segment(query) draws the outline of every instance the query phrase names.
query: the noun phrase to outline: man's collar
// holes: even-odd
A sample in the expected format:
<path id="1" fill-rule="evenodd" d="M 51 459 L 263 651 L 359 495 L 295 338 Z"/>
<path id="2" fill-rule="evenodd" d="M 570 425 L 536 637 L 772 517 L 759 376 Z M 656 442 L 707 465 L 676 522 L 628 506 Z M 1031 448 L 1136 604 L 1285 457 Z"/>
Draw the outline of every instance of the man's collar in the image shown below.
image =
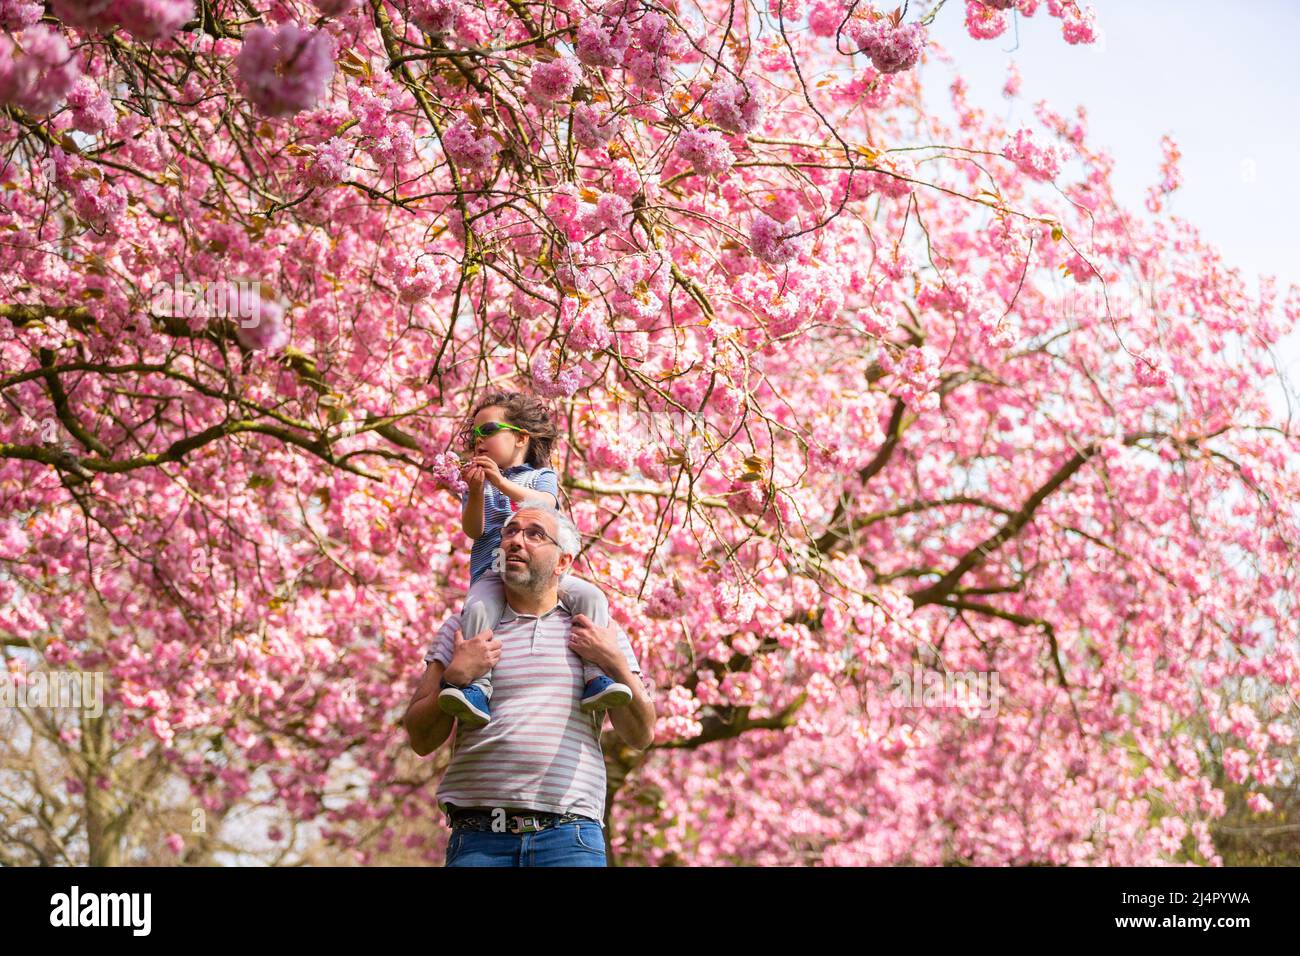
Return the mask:
<path id="1" fill-rule="evenodd" d="M 507 598 L 501 619 L 501 623 L 505 623 L 518 617 L 529 617 L 538 618 L 547 616 L 553 612 L 558 608 L 562 607 L 569 616 L 573 616 L 573 610 L 570 604 L 563 594 L 557 594 L 557 604 L 543 615 L 525 615 L 515 612 L 510 606 Z"/>

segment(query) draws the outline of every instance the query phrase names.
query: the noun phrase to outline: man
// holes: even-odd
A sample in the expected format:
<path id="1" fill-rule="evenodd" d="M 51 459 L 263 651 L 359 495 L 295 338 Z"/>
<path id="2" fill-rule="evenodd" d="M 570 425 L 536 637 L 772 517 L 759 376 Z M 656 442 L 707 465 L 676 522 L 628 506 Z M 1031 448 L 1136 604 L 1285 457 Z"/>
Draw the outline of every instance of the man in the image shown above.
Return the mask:
<path id="1" fill-rule="evenodd" d="M 615 731 L 630 746 L 643 750 L 652 743 L 655 711 L 628 638 L 616 627 L 600 628 L 584 615 L 571 616 L 558 594 L 558 582 L 570 569 L 579 549 L 579 534 L 571 522 L 554 508 L 530 503 L 515 513 L 501 528 L 506 609 L 498 626 L 465 641 L 455 614 L 444 623 L 425 658 L 429 664 L 403 720 L 412 748 L 423 757 L 446 741 L 455 719 L 438 708 L 437 697 L 442 685 L 463 686 L 493 668 L 492 722 L 480 728 L 458 727 L 451 762 L 436 795 L 452 829 L 446 866 L 605 866 L 603 823 L 607 778 L 599 736 L 606 712 L 581 713 L 582 660 L 591 661 L 634 692 L 631 704 L 608 711 Z"/>

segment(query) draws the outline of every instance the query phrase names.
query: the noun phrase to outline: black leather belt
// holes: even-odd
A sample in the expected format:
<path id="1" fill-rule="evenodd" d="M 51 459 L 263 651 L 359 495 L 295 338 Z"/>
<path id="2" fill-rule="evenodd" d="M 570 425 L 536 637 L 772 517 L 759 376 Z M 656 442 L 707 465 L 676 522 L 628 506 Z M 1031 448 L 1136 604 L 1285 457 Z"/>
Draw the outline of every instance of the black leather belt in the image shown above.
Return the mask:
<path id="1" fill-rule="evenodd" d="M 448 819 L 452 829 L 461 829 L 518 834 L 536 832 L 574 821 L 599 822 L 589 817 L 572 813 L 558 814 L 550 812 L 525 809 L 495 808 L 459 808 L 449 805 Z"/>

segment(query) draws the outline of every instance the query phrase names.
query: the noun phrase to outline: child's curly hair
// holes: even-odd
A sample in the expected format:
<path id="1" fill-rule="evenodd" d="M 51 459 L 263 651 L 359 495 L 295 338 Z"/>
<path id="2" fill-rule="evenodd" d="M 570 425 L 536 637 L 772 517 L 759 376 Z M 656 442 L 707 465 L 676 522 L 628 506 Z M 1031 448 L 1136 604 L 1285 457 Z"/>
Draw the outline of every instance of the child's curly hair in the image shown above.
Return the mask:
<path id="1" fill-rule="evenodd" d="M 559 432 L 552 421 L 551 411 L 543 401 L 529 394 L 509 391 L 493 391 L 482 397 L 470 412 L 460 432 L 460 440 L 464 448 L 472 450 L 474 442 L 472 431 L 475 416 L 486 407 L 499 406 L 504 409 L 503 419 L 508 423 L 525 430 L 530 438 L 526 447 L 525 462 L 535 468 L 551 467 L 551 450 Z"/>

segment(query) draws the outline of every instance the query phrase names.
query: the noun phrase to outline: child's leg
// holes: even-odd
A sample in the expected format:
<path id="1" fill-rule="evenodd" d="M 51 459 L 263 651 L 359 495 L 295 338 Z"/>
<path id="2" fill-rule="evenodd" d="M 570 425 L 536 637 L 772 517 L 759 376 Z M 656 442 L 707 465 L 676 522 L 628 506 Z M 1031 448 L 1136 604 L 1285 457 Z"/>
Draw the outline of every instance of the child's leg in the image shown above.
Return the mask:
<path id="1" fill-rule="evenodd" d="M 575 616 L 580 613 L 585 615 L 601 628 L 609 626 L 608 601 L 602 590 L 594 584 L 569 573 L 562 578 L 558 586 L 558 591 L 566 599 L 566 604 Z M 584 684 L 599 676 L 606 676 L 601 668 L 583 659 L 583 680 Z"/>
<path id="2" fill-rule="evenodd" d="M 464 640 L 470 640 L 485 630 L 496 628 L 506 607 L 503 580 L 498 572 L 487 570 L 469 588 L 461 617 L 461 633 Z M 491 670 L 472 683 L 479 686 L 486 698 L 491 699 L 492 687 Z"/>

